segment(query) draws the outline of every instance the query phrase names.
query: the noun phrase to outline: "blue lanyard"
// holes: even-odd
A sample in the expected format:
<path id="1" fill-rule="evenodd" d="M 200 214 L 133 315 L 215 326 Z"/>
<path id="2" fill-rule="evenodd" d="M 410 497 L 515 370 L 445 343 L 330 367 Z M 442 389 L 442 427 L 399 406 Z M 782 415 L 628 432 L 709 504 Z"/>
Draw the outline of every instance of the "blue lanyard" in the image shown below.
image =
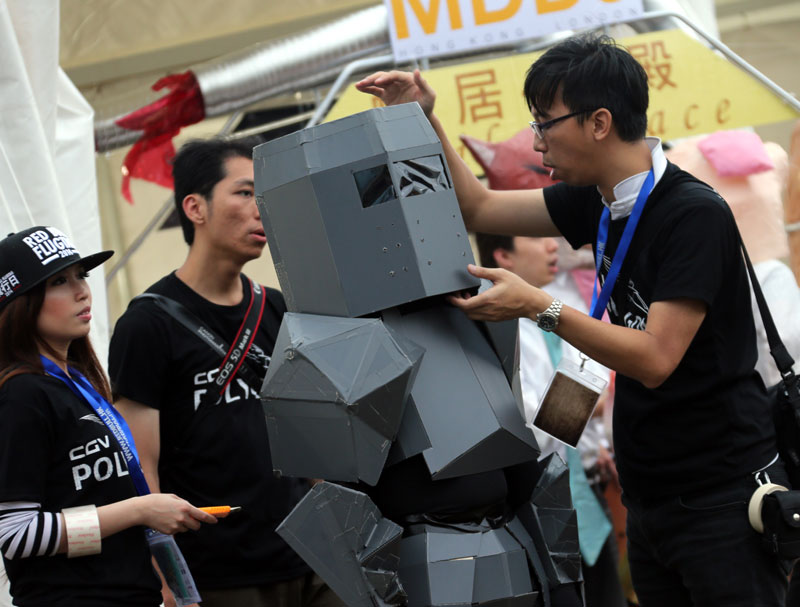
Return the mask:
<path id="1" fill-rule="evenodd" d="M 123 417 L 100 395 L 83 375 L 69 366 L 70 377 L 66 374 L 53 362 L 44 356 L 39 355 L 45 370 L 48 374 L 61 380 L 80 398 L 89 404 L 118 442 L 127 464 L 132 479 L 139 495 L 148 495 L 150 491 L 139 463 L 139 459 L 129 427 Z"/>
<path id="2" fill-rule="evenodd" d="M 606 307 L 639 220 L 645 205 L 646 200 L 654 186 L 654 172 L 651 168 L 640 190 L 614 255 L 611 266 L 602 287 L 599 297 L 597 291 L 604 251 L 607 243 L 610 219 L 610 213 L 607 207 L 603 209 L 598 229 L 596 252 L 596 276 L 593 289 L 592 301 L 590 315 L 597 319 L 601 318 Z"/>
<path id="3" fill-rule="evenodd" d="M 87 402 L 114 436 L 119 444 L 127 463 L 129 472 L 139 495 L 148 495 L 150 491 L 140 466 L 138 456 L 130 430 L 123 417 L 98 393 L 87 379 L 72 367 L 68 368 L 70 375 L 65 374 L 56 364 L 44 356 L 40 355 L 45 371 L 63 382 L 80 398 Z M 156 560 L 178 604 L 182 606 L 200 602 L 201 598 L 184 558 L 173 537 L 165 535 L 151 528 L 146 528 L 145 534 L 151 553 Z"/>

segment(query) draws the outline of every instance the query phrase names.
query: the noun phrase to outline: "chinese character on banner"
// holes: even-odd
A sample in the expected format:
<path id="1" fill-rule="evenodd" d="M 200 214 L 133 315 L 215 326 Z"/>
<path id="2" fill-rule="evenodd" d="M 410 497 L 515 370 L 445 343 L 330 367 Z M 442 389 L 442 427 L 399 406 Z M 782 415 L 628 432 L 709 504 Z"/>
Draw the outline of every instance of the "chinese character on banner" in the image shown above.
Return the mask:
<path id="1" fill-rule="evenodd" d="M 670 79 L 672 69 L 672 65 L 671 61 L 672 57 L 667 51 L 663 40 L 654 40 L 647 43 L 630 45 L 629 50 L 632 56 L 636 58 L 645 70 L 647 74 L 650 86 L 656 90 L 660 90 L 665 86 L 677 87 L 676 83 Z"/>
<path id="2" fill-rule="evenodd" d="M 455 78 L 460 107 L 460 124 L 465 124 L 467 120 L 467 111 L 469 111 L 469 121 L 474 123 L 482 120 L 494 118 L 503 118 L 502 105 L 500 100 L 501 92 L 498 86 L 495 71 L 491 69 L 481 71 L 458 74 Z"/>

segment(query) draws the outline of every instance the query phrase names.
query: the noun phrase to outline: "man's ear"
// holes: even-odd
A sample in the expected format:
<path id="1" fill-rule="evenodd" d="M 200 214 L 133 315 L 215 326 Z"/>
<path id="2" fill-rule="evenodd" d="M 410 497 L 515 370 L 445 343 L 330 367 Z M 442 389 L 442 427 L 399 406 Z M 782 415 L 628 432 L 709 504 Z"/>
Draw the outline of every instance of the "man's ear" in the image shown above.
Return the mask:
<path id="1" fill-rule="evenodd" d="M 188 219 L 193 223 L 197 225 L 205 223 L 208 211 L 208 206 L 206 200 L 201 196 L 197 194 L 189 194 L 182 200 L 182 208 Z"/>
<path id="2" fill-rule="evenodd" d="M 493 257 L 498 268 L 508 270 L 513 272 L 513 268 L 514 262 L 512 252 L 502 248 L 496 248 L 493 252 Z"/>
<path id="3" fill-rule="evenodd" d="M 594 135 L 595 140 L 603 140 L 609 136 L 613 128 L 613 117 L 609 110 L 605 108 L 601 108 L 592 113 L 590 118 L 593 137 Z"/>

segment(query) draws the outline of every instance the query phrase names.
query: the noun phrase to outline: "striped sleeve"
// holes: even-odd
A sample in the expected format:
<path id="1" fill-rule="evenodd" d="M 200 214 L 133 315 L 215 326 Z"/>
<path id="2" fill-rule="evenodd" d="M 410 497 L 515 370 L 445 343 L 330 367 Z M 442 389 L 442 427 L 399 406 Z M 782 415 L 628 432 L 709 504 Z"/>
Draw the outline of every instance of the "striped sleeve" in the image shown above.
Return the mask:
<path id="1" fill-rule="evenodd" d="M 34 556 L 51 556 L 55 554 L 58 548 L 62 532 L 62 519 L 59 512 L 41 512 L 41 505 L 33 502 L 6 502 L 0 504 L 0 552 L 8 559 L 16 559 Z"/>

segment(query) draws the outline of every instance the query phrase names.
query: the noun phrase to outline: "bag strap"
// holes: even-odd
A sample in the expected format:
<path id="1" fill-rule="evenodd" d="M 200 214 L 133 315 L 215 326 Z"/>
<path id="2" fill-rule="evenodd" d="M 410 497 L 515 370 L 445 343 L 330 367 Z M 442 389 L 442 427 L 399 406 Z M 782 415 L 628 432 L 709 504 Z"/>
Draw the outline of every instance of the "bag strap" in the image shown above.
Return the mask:
<path id="1" fill-rule="evenodd" d="M 775 362 L 786 388 L 794 384 L 796 377 L 793 369 L 794 361 L 780 338 L 759 282 L 757 278 L 730 206 L 726 202 L 725 206 L 732 220 L 737 233 L 740 248 L 742 253 L 759 310 L 766 332 L 771 355 Z M 720 195 L 710 186 L 700 181 L 696 181 L 687 189 L 702 189 Z"/>
<path id="2" fill-rule="evenodd" d="M 251 297 L 249 305 L 242 322 L 230 346 L 214 332 L 202 323 L 200 319 L 181 303 L 163 295 L 152 293 L 144 293 L 134 298 L 130 303 L 149 299 L 207 345 L 222 358 L 215 381 L 218 391 L 209 391 L 201 400 L 198 410 L 208 402 L 213 405 L 222 397 L 229 384 L 237 374 L 253 389 L 259 390 L 262 378 L 248 365 L 243 363 L 254 341 L 262 317 L 266 299 L 263 287 L 250 280 Z"/>
<path id="3" fill-rule="evenodd" d="M 784 345 L 779 335 L 770 312 L 747 251 L 739 233 L 740 246 L 750 278 L 751 284 L 766 332 L 771 354 L 781 375 L 785 382 L 790 383 L 794 378 L 793 366 L 795 362 Z"/>

